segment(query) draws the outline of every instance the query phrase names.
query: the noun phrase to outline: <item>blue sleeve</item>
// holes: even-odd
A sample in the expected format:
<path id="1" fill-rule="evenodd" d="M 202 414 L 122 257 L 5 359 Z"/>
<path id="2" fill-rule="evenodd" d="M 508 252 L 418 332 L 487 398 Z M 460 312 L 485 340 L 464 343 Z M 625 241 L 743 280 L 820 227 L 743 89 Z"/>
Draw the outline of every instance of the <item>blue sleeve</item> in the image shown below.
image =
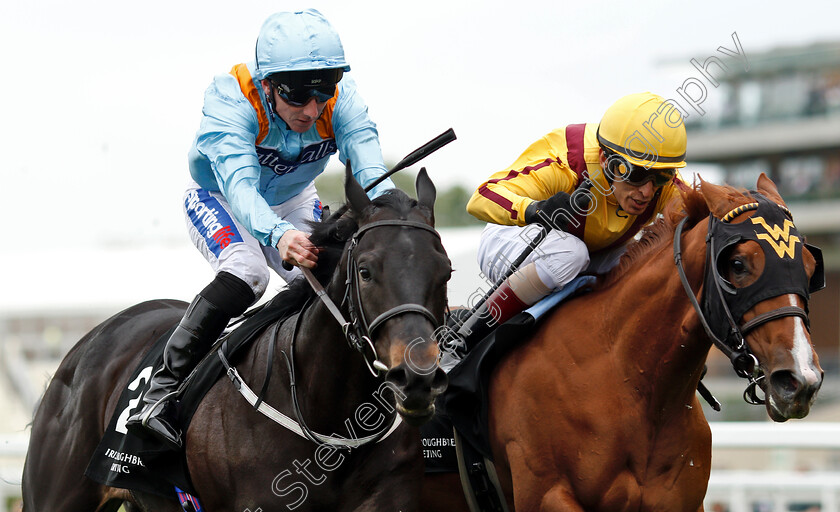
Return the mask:
<path id="1" fill-rule="evenodd" d="M 219 75 L 206 91 L 201 125 L 195 143 L 197 150 L 209 160 L 217 186 L 230 205 L 237 220 L 263 245 L 270 246 L 272 230 L 284 232 L 294 227 L 276 215 L 259 192 L 260 168 L 255 146 L 259 129 L 257 113 L 242 93 L 234 77 L 230 75 Z"/>
<path id="2" fill-rule="evenodd" d="M 359 183 L 365 187 L 387 171 L 383 159 L 375 123 L 371 120 L 368 114 L 368 108 L 357 91 L 355 83 L 351 77 L 345 74 L 339 85 L 340 89 L 339 96 L 333 115 L 333 125 L 341 162 L 346 165 L 346 159 L 350 159 L 354 175 Z M 395 187 L 389 177 L 367 193 L 369 197 L 374 198 Z"/>

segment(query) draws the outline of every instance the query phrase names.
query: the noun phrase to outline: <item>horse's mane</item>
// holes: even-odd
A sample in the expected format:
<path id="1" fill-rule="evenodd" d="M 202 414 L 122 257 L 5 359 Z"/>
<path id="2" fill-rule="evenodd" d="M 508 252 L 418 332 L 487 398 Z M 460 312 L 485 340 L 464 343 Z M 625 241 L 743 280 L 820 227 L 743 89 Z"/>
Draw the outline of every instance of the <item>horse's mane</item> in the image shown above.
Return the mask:
<path id="1" fill-rule="evenodd" d="M 598 288 L 603 288 L 612 285 L 631 269 L 635 267 L 648 256 L 673 241 L 673 235 L 677 225 L 683 218 L 688 217 L 685 228 L 686 231 L 708 217 L 710 211 L 702 192 L 702 184 L 695 183 L 692 187 L 679 183 L 680 197 L 673 200 L 667 205 L 661 217 L 658 217 L 654 223 L 644 228 L 637 239 L 629 243 L 626 251 L 622 256 L 618 264 L 599 281 Z M 725 199 L 733 207 L 750 202 L 754 200 L 746 190 L 738 189 L 728 185 L 720 185 L 724 190 Z"/>
<path id="2" fill-rule="evenodd" d="M 418 202 L 399 189 L 392 189 L 372 200 L 369 206 L 360 213 L 353 210 L 346 204 L 341 205 L 337 211 L 320 222 L 309 222 L 312 231 L 309 236 L 310 240 L 319 250 L 317 266 L 313 270 L 313 274 L 319 282 L 325 285 L 329 283 L 339 264 L 344 250 L 361 222 L 372 216 L 377 212 L 385 209 L 393 211 L 396 217 L 405 219 L 413 209 L 418 206 Z M 301 305 L 315 293 L 302 276 L 292 281 L 286 289 L 281 291 L 266 304 L 266 306 L 278 306 Z"/>

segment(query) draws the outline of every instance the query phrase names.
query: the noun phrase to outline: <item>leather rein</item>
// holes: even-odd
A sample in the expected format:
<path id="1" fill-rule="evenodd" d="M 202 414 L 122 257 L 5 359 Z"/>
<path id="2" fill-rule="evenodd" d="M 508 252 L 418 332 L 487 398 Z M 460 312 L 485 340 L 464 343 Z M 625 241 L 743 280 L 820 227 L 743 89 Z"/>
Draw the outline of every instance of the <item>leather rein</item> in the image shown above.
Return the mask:
<path id="1" fill-rule="evenodd" d="M 389 367 L 379 360 L 372 339 L 377 329 L 390 319 L 406 313 L 418 313 L 430 320 L 436 328 L 441 323 L 429 309 L 417 303 L 402 304 L 389 309 L 375 317 L 371 322 L 367 322 L 362 305 L 361 291 L 358 282 L 358 264 L 352 254 L 364 234 L 377 227 L 392 226 L 416 228 L 431 232 L 439 239 L 440 235 L 434 228 L 424 223 L 399 219 L 372 222 L 359 228 L 351 238 L 347 252 L 347 272 L 345 293 L 341 305 L 346 303 L 350 320 L 346 320 L 341 311 L 329 297 L 324 289 L 308 268 L 300 267 L 308 283 L 339 324 L 349 345 L 361 353 L 368 369 L 375 378 L 387 371 Z M 307 426 L 299 404 L 295 374 L 294 347 L 303 313 L 311 302 L 310 298 L 296 315 L 289 353 L 281 349 L 290 377 L 292 404 L 297 421 L 281 413 L 263 401 L 270 380 L 277 333 L 282 322 L 277 322 L 270 337 L 265 377 L 259 395 L 253 392 L 226 358 L 220 348 L 218 354 L 227 371 L 228 376 L 245 399 L 259 412 L 278 424 L 319 445 L 328 445 L 338 448 L 351 449 L 386 439 L 401 424 L 401 418 L 395 413 L 390 416 L 390 420 L 378 433 L 362 438 L 345 438 L 340 436 L 319 434 Z"/>

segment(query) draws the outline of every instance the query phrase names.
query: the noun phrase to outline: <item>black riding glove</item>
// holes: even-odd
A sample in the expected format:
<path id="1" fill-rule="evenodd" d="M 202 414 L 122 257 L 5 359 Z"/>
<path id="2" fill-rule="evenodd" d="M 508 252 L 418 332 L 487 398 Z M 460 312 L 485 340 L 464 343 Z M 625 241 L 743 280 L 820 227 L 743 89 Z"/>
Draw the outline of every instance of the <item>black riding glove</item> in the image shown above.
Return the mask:
<path id="1" fill-rule="evenodd" d="M 532 202 L 525 210 L 525 220 L 526 224 L 537 223 L 549 229 L 555 228 L 566 231 L 571 221 L 578 213 L 585 214 L 588 210 L 591 197 L 590 189 L 592 185 L 588 179 L 584 179 L 572 194 L 560 191 L 546 200 Z"/>

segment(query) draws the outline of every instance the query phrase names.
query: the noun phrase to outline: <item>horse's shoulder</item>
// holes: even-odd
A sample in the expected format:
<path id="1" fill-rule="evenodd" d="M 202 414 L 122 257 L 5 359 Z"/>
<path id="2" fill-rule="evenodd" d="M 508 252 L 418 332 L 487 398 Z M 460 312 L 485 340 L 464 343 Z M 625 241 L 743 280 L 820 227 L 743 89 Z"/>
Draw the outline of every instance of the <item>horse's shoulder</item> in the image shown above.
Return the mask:
<path id="1" fill-rule="evenodd" d="M 131 306 L 115 316 L 119 316 L 120 314 L 137 315 L 160 311 L 171 311 L 172 314 L 176 314 L 181 317 L 189 304 L 181 300 L 173 299 L 152 299 Z"/>
<path id="2" fill-rule="evenodd" d="M 89 360 L 97 360 L 103 357 L 113 357 L 114 354 L 126 351 L 134 352 L 135 348 L 148 346 L 179 321 L 186 309 L 187 303 L 178 300 L 166 299 L 157 299 L 135 304 L 107 318 L 84 336 L 68 353 L 68 358 L 81 358 Z"/>
<path id="3" fill-rule="evenodd" d="M 96 329 L 89 334 L 94 334 L 103 329 L 114 328 L 122 328 L 125 324 L 132 323 L 149 323 L 154 324 L 165 323 L 170 323 L 174 319 L 176 320 L 182 317 L 188 305 L 186 302 L 172 299 L 156 299 L 139 303 L 131 306 L 113 315 L 107 319 Z"/>

